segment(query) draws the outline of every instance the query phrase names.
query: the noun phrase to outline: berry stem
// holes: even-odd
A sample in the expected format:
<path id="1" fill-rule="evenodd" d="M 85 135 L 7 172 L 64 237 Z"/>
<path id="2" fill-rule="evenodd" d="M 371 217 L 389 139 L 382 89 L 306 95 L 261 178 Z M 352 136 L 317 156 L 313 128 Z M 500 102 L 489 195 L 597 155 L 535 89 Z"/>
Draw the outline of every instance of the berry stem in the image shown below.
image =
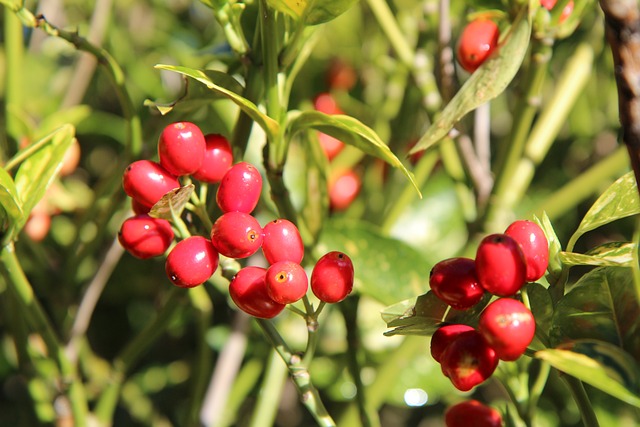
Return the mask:
<path id="1" fill-rule="evenodd" d="M 585 427 L 599 427 L 599 423 L 586 391 L 582 382 L 576 378 L 565 374 L 561 373 L 560 377 L 569 388 L 572 395 L 578 407 Z"/>

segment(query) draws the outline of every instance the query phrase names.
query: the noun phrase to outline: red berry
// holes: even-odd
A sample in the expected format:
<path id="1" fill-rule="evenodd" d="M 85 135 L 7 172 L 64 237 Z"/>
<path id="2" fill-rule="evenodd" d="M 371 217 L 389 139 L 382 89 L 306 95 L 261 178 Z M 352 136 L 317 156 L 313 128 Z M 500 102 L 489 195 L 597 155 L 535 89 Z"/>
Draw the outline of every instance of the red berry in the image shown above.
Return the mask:
<path id="1" fill-rule="evenodd" d="M 330 207 L 335 210 L 343 210 L 349 207 L 358 194 L 361 186 L 361 180 L 358 174 L 352 170 L 348 170 L 336 178 L 329 184 L 329 197 Z"/>
<path id="2" fill-rule="evenodd" d="M 476 400 L 467 400 L 454 405 L 448 408 L 445 412 L 445 423 L 446 427 L 499 427 L 503 426 L 501 414 L 494 408 L 488 406 Z"/>
<path id="3" fill-rule="evenodd" d="M 203 133 L 197 125 L 189 122 L 178 122 L 169 125 L 164 129 L 160 136 L 158 144 L 158 152 L 160 164 L 171 173 L 177 176 L 187 175 L 192 173 L 199 169 L 203 161 L 206 145 Z"/>
<path id="4" fill-rule="evenodd" d="M 219 217 L 213 225 L 211 233 L 211 239 L 212 243 L 219 253 L 225 256 L 233 258 L 245 258 L 254 254 L 261 246 L 263 238 L 262 229 L 256 219 L 252 216 L 243 212 L 227 212 Z"/>
<path id="5" fill-rule="evenodd" d="M 191 236 L 181 241 L 174 246 L 167 257 L 165 265 L 166 274 L 173 283 L 177 286 L 185 288 L 189 288 L 197 286 L 208 280 L 214 273 L 218 266 L 219 257 L 218 253 L 209 240 L 201 236 Z"/>
<path id="6" fill-rule="evenodd" d="M 336 101 L 330 93 L 319 93 L 314 100 L 314 108 L 318 111 L 330 115 L 339 114 L 343 114 Z"/>
<path id="7" fill-rule="evenodd" d="M 321 147 L 324 153 L 328 160 L 331 160 L 344 149 L 345 145 L 342 141 L 327 134 L 318 131 L 318 139 Z"/>
<path id="8" fill-rule="evenodd" d="M 314 266 L 311 277 L 311 285 L 314 295 L 319 299 L 327 303 L 336 303 L 341 301 L 351 293 L 353 287 L 354 277 L 354 268 L 351 260 L 345 253 L 334 251 L 323 255 Z"/>
<path id="9" fill-rule="evenodd" d="M 570 0 L 566 5 L 561 13 L 559 19 L 559 23 L 564 22 L 569 16 L 572 12 L 574 8 L 574 1 Z M 545 8 L 550 11 L 553 9 L 557 2 L 557 0 L 540 0 L 540 4 Z"/>
<path id="10" fill-rule="evenodd" d="M 234 277 L 231 281 L 229 287 L 229 293 L 231 298 L 240 309 L 249 314 L 255 317 L 262 318 L 272 318 L 279 314 L 284 308 L 286 304 L 280 304 L 272 300 L 268 295 L 266 283 L 266 269 L 259 267 L 249 266 L 241 269 Z"/>
<path id="11" fill-rule="evenodd" d="M 141 214 L 126 219 L 121 226 L 118 235 L 118 239 L 123 248 L 136 257 L 143 259 L 162 255 L 168 249 L 174 238 L 174 234 L 169 222 L 163 219 L 154 218 L 145 214 Z"/>
<path id="12" fill-rule="evenodd" d="M 495 295 L 502 296 L 511 296 L 518 292 L 526 282 L 526 265 L 524 256 L 519 244 L 511 237 L 505 234 L 492 234 L 484 238 L 480 243 L 477 250 L 475 259 L 476 267 L 476 272 L 480 285 L 487 291 Z"/>
<path id="13" fill-rule="evenodd" d="M 279 261 L 270 266 L 267 270 L 266 279 L 267 291 L 272 300 L 278 303 L 283 304 L 293 303 L 301 299 L 306 293 L 308 289 L 308 278 L 304 269 L 299 264 L 289 261 Z"/>
<path id="14" fill-rule="evenodd" d="M 225 173 L 229 170 L 233 163 L 233 156 L 231 147 L 228 141 L 224 136 L 217 134 L 205 134 L 206 148 L 202 164 L 199 169 L 193 173 L 193 177 L 201 182 L 214 183 L 220 182 Z"/>
<path id="15" fill-rule="evenodd" d="M 452 324 L 439 327 L 434 333 L 431 338 L 430 351 L 432 356 L 437 362 L 441 362 L 441 355 L 449 344 L 461 333 L 474 330 L 474 328 L 470 326 L 462 324 Z"/>
<path id="16" fill-rule="evenodd" d="M 493 349 L 501 360 L 510 361 L 518 359 L 524 352 L 535 336 L 535 320 L 530 310 L 519 301 L 508 298 L 501 298 L 494 301 L 484 309 L 480 316 L 478 330 Z"/>
<path id="17" fill-rule="evenodd" d="M 143 214 L 147 214 L 152 210 L 148 207 L 142 204 L 135 199 L 131 198 L 131 207 L 134 214 L 138 215 Z"/>
<path id="18" fill-rule="evenodd" d="M 520 220 L 512 223 L 504 233 L 511 237 L 519 243 L 526 261 L 526 280 L 531 282 L 540 279 L 544 274 L 548 266 L 549 252 L 547 239 L 542 229 L 534 221 Z"/>
<path id="19" fill-rule="evenodd" d="M 442 372 L 450 379 L 452 383 L 458 390 L 467 391 L 480 384 L 490 377 L 496 369 L 499 360 L 495 352 L 482 337 L 479 332 L 474 330 L 460 333 L 446 348 L 441 356 L 441 364 Z"/>
<path id="20" fill-rule="evenodd" d="M 216 198 L 218 205 L 223 212 L 231 212 L 235 211 L 242 212 L 249 214 L 254 210 L 259 200 L 262 188 L 262 178 L 259 171 L 256 167 L 246 162 L 241 162 L 232 166 L 224 175 L 219 186 Z"/>
<path id="21" fill-rule="evenodd" d="M 127 167 L 123 175 L 123 187 L 126 194 L 134 199 L 141 204 L 149 208 L 153 207 L 167 192 L 180 187 L 178 179 L 158 163 L 147 160 L 140 160 L 134 162 Z"/>
<path id="22" fill-rule="evenodd" d="M 473 306 L 479 302 L 484 294 L 484 290 L 480 285 L 477 278 L 475 268 L 475 262 L 473 259 L 460 257 L 447 259 L 439 262 L 433 267 L 430 273 L 430 287 L 436 296 L 456 310 L 465 310 Z"/>
<path id="23" fill-rule="evenodd" d="M 326 75 L 326 84 L 332 89 L 344 90 L 347 91 L 353 88 L 357 81 L 357 77 L 354 67 L 341 58 L 334 58 L 330 63 Z"/>
<path id="24" fill-rule="evenodd" d="M 298 264 L 302 261 L 304 254 L 304 246 L 298 228 L 291 222 L 285 219 L 277 219 L 266 224 L 263 229 L 263 235 L 262 250 L 265 257 L 269 264 L 273 264 L 279 261 L 291 261 Z"/>
<path id="25" fill-rule="evenodd" d="M 461 66 L 467 71 L 472 73 L 488 58 L 498 45 L 499 33 L 498 27 L 493 21 L 485 19 L 476 19 L 468 24 L 463 30 L 457 45 L 457 59 Z"/>

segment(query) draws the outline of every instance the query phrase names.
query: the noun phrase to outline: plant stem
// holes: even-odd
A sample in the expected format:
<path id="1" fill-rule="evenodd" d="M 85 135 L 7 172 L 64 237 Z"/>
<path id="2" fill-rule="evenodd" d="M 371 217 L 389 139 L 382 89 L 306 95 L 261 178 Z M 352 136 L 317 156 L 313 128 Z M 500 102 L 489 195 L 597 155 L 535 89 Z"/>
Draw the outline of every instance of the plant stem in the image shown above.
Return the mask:
<path id="1" fill-rule="evenodd" d="M 273 348 L 267 363 L 265 377 L 261 386 L 256 407 L 252 415 L 249 427 L 266 427 L 273 426 L 277 413 L 278 405 L 275 403 L 280 401 L 286 378 L 286 365 L 282 363 L 277 352 Z"/>
<path id="2" fill-rule="evenodd" d="M 586 391 L 582 382 L 574 377 L 562 373 L 560 376 L 568 387 L 578 407 L 583 421 L 584 427 L 599 427 L 599 423 L 596 416 Z"/>
<path id="3" fill-rule="evenodd" d="M 1 138 L 2 144 L 0 148 L 0 161 L 3 162 L 5 158 L 11 156 L 12 152 L 17 149 L 17 140 L 14 145 L 10 146 L 8 137 L 18 137 L 20 134 L 20 127 L 18 123 L 15 119 L 15 114 L 23 101 L 22 86 L 22 78 L 24 74 L 23 65 L 24 50 L 23 29 L 20 20 L 14 14 L 5 12 L 4 15 L 4 30 L 5 62 L 4 101 L 5 135 Z"/>

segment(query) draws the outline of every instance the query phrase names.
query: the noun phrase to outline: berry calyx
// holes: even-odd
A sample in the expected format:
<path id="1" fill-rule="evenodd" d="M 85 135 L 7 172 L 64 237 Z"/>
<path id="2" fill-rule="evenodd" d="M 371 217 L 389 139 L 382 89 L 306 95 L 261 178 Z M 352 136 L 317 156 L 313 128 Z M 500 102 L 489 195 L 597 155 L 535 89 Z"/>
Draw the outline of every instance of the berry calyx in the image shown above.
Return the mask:
<path id="1" fill-rule="evenodd" d="M 123 175 L 123 187 L 126 194 L 144 206 L 151 208 L 168 192 L 181 186 L 177 178 L 158 163 L 147 160 L 139 160 L 130 164 L 126 169 Z"/>
<path id="2" fill-rule="evenodd" d="M 288 304 L 293 303 L 301 299 L 306 293 L 308 289 L 308 278 L 304 269 L 299 264 L 289 261 L 279 261 L 270 266 L 267 270 L 266 275 L 266 279 L 267 291 L 272 300 L 281 304 Z"/>
<path id="3" fill-rule="evenodd" d="M 285 304 L 281 304 L 274 301 L 268 295 L 266 284 L 266 269 L 254 266 L 249 266 L 243 268 L 234 276 L 229 285 L 229 293 L 231 298 L 239 309 L 255 317 L 268 319 L 276 316 L 285 308 Z"/>
<path id="4" fill-rule="evenodd" d="M 503 423 L 502 417 L 499 411 L 476 400 L 467 400 L 449 407 L 445 412 L 445 423 L 446 427 L 501 427 Z"/>
<path id="5" fill-rule="evenodd" d="M 262 188 L 262 178 L 257 168 L 249 163 L 245 162 L 241 162 L 232 166 L 223 176 L 218 189 L 216 197 L 217 204 L 223 212 L 231 212 L 235 211 L 249 214 L 254 210 L 259 200 Z"/>
<path id="6" fill-rule="evenodd" d="M 510 361 L 518 359 L 524 352 L 535 336 L 535 318 L 529 309 L 519 301 L 509 298 L 500 298 L 489 304 L 480 315 L 478 329 L 480 333 L 496 353 L 501 360 Z"/>
<path id="7" fill-rule="evenodd" d="M 265 257 L 269 264 L 273 264 L 279 261 L 291 261 L 298 264 L 302 261 L 304 254 L 304 246 L 298 228 L 291 222 L 285 219 L 277 219 L 266 224 L 263 228 L 263 235 L 262 250 Z"/>
<path id="8" fill-rule="evenodd" d="M 209 240 L 201 236 L 192 236 L 186 238 L 175 245 L 169 253 L 165 263 L 165 270 L 167 275 L 171 282 L 177 286 L 185 288 L 189 288 L 197 286 L 203 283 L 213 275 L 218 266 L 219 258 L 218 253 Z"/>
<path id="9" fill-rule="evenodd" d="M 474 330 L 474 328 L 470 326 L 462 324 L 451 324 L 442 326 L 435 331 L 431 337 L 430 350 L 432 356 L 437 362 L 441 362 L 441 358 L 442 354 L 447 347 L 456 337 L 462 333 Z"/>
<path id="10" fill-rule="evenodd" d="M 548 266 L 549 255 L 548 242 L 544 233 L 538 224 L 532 221 L 524 220 L 514 221 L 506 230 L 505 234 L 513 238 L 521 247 L 526 263 L 526 280 L 532 282 L 541 278 L 545 273 Z"/>
<path id="11" fill-rule="evenodd" d="M 443 374 L 449 378 L 454 386 L 461 391 L 468 391 L 480 384 L 490 377 L 496 369 L 499 360 L 493 348 L 492 349 L 478 332 L 474 330 L 460 333 L 446 348 L 441 356 L 441 366 Z"/>
<path id="12" fill-rule="evenodd" d="M 496 48 L 498 44 L 499 34 L 499 29 L 495 22 L 487 19 L 476 19 L 468 24 L 463 30 L 457 45 L 457 58 L 462 68 L 471 73 L 473 72 L 483 64 Z"/>
<path id="13" fill-rule="evenodd" d="M 476 273 L 475 260 L 468 258 L 458 257 L 444 260 L 439 262 L 431 269 L 429 282 L 431 289 L 438 298 L 456 310 L 465 310 L 475 305 L 481 300 L 485 290 L 480 285 Z"/>
<path id="14" fill-rule="evenodd" d="M 526 265 L 524 256 L 519 244 L 511 237 L 505 234 L 492 234 L 485 237 L 480 243 L 477 250 L 475 260 L 476 268 L 476 272 L 480 285 L 487 291 L 498 296 L 511 296 L 518 292 L 526 282 Z"/>
<path id="15" fill-rule="evenodd" d="M 200 168 L 203 161 L 206 145 L 204 135 L 198 126 L 190 122 L 177 122 L 166 126 L 159 137 L 158 146 L 158 154 L 161 165 L 171 173 L 178 176 L 191 174 Z"/>
<path id="16" fill-rule="evenodd" d="M 263 240 L 262 229 L 256 219 L 247 213 L 234 211 L 225 213 L 218 218 L 213 225 L 211 232 L 211 242 L 220 254 L 232 258 L 245 258 L 254 254 L 261 246 Z"/>
<path id="17" fill-rule="evenodd" d="M 141 214 L 129 218 L 124 221 L 118 233 L 118 239 L 123 248 L 136 257 L 141 259 L 145 259 L 162 255 L 168 249 L 174 238 L 174 234 L 169 222 L 163 219 L 154 218 L 145 214 Z"/>
<path id="18" fill-rule="evenodd" d="M 354 277 L 354 268 L 351 260 L 346 254 L 337 251 L 333 251 L 322 256 L 314 266 L 311 277 L 311 287 L 315 296 L 322 301 L 328 303 L 336 303 L 341 301 L 351 293 L 353 287 Z"/>
<path id="19" fill-rule="evenodd" d="M 216 183 L 220 182 L 225 173 L 229 170 L 233 163 L 233 156 L 231 146 L 229 142 L 224 136 L 217 134 L 207 134 L 205 137 L 206 146 L 203 160 L 201 166 L 191 175 L 196 179 L 202 182 L 212 183 Z"/>

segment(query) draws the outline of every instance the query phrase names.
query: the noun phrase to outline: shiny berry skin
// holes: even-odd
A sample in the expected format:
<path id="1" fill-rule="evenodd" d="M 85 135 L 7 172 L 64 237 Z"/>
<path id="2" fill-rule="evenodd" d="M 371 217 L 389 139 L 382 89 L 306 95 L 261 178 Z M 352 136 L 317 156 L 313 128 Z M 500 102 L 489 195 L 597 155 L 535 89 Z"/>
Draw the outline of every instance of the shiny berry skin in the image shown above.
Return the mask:
<path id="1" fill-rule="evenodd" d="M 149 208 L 153 207 L 168 191 L 181 187 L 177 177 L 170 173 L 158 163 L 147 160 L 139 160 L 130 164 L 126 169 L 123 175 L 123 187 L 126 194 L 134 199 L 139 203 Z"/>
<path id="2" fill-rule="evenodd" d="M 481 334 L 493 349 L 501 360 L 510 361 L 518 359 L 524 352 L 535 336 L 535 320 L 530 310 L 519 301 L 509 298 L 500 298 L 489 304 L 480 315 L 478 329 Z"/>
<path id="3" fill-rule="evenodd" d="M 354 277 L 354 268 L 351 260 L 346 254 L 336 251 L 332 251 L 322 256 L 315 265 L 313 269 L 310 282 L 313 293 L 320 300 L 327 303 L 336 303 L 341 301 L 351 293 L 353 287 Z"/>
<path id="4" fill-rule="evenodd" d="M 526 280 L 532 282 L 541 278 L 545 273 L 548 266 L 549 255 L 548 242 L 544 233 L 538 224 L 532 221 L 522 220 L 514 222 L 506 229 L 505 234 L 511 237 L 519 243 L 525 258 L 526 266 Z"/>
<path id="5" fill-rule="evenodd" d="M 484 289 L 492 294 L 499 296 L 511 296 L 518 292 L 526 282 L 526 265 L 524 255 L 520 246 L 513 238 L 505 234 L 493 234 L 485 237 L 480 243 L 477 250 L 475 259 L 476 267 L 476 273 L 480 284 Z"/>
<path id="6" fill-rule="evenodd" d="M 256 219 L 252 216 L 243 212 L 229 212 L 220 216 L 213 225 L 211 233 L 211 239 L 212 243 L 219 253 L 230 258 L 245 258 L 251 256 L 260 249 L 263 240 L 262 229 Z"/>
<path id="7" fill-rule="evenodd" d="M 118 239 L 123 248 L 137 258 L 145 259 L 162 255 L 168 249 L 174 238 L 174 233 L 169 222 L 167 220 L 150 217 L 149 215 L 141 214 L 126 219 L 121 226 L 118 235 Z"/>
<path id="8" fill-rule="evenodd" d="M 574 8 L 574 1 L 570 0 L 566 5 L 561 13 L 559 19 L 559 23 L 563 22 L 569 17 L 572 12 Z M 540 4 L 545 8 L 550 11 L 553 9 L 557 2 L 557 0 L 540 0 Z"/>
<path id="9" fill-rule="evenodd" d="M 269 297 L 266 284 L 266 269 L 259 267 L 249 266 L 243 268 L 234 276 L 229 285 L 229 293 L 231 298 L 240 309 L 246 313 L 255 317 L 268 319 L 276 316 L 285 308 L 285 304 L 280 304 L 274 301 Z"/>
<path id="10" fill-rule="evenodd" d="M 476 19 L 468 24 L 463 30 L 457 45 L 457 58 L 462 68 L 471 73 L 473 72 L 485 62 L 498 45 L 499 33 L 498 27 L 493 21 L 485 19 Z"/>
<path id="11" fill-rule="evenodd" d="M 270 266 L 267 270 L 266 279 L 267 291 L 272 300 L 278 303 L 283 304 L 293 303 L 301 299 L 306 293 L 308 289 L 308 278 L 304 268 L 297 263 L 289 261 L 279 261 Z"/>
<path id="12" fill-rule="evenodd" d="M 177 122 L 166 126 L 160 136 L 158 143 L 158 152 L 160 164 L 171 173 L 178 176 L 191 174 L 199 169 L 203 161 L 206 145 L 204 135 L 198 126 L 189 122 Z"/>
<path id="13" fill-rule="evenodd" d="M 143 214 L 147 214 L 149 213 L 151 209 L 149 207 L 142 204 L 135 199 L 131 198 L 131 207 L 134 214 L 138 215 Z"/>
<path id="14" fill-rule="evenodd" d="M 192 174 L 194 178 L 202 182 L 213 183 L 219 183 L 226 172 L 229 170 L 233 163 L 233 156 L 232 149 L 229 142 L 224 136 L 217 134 L 205 134 L 206 147 L 203 160 L 199 169 Z"/>
<path id="15" fill-rule="evenodd" d="M 502 417 L 499 411 L 476 400 L 467 400 L 454 405 L 448 408 L 445 412 L 445 423 L 446 427 L 501 427 L 503 424 Z"/>
<path id="16" fill-rule="evenodd" d="M 439 327 L 433 334 L 431 338 L 430 351 L 432 356 L 437 362 L 441 362 L 441 355 L 449 344 L 461 333 L 474 330 L 474 328 L 470 326 L 462 324 L 452 324 Z"/>
<path id="17" fill-rule="evenodd" d="M 262 178 L 258 169 L 254 166 L 246 162 L 241 162 L 232 166 L 224 175 L 221 181 L 217 192 L 216 199 L 218 205 L 223 212 L 243 212 L 248 214 L 252 212 L 256 206 L 259 200 L 262 188 Z"/>
<path id="18" fill-rule="evenodd" d="M 352 170 L 347 170 L 332 181 L 329 185 L 328 193 L 329 197 L 330 208 L 338 211 L 347 209 L 356 198 L 361 188 L 361 180 L 358 174 Z"/>
<path id="19" fill-rule="evenodd" d="M 480 384 L 490 377 L 496 369 L 499 360 L 495 352 L 478 332 L 474 330 L 460 333 L 446 348 L 441 356 L 441 366 L 443 374 L 449 378 L 454 386 L 461 391 L 468 391 Z"/>
<path id="20" fill-rule="evenodd" d="M 465 310 L 477 304 L 482 298 L 484 294 L 484 290 L 480 285 L 477 278 L 475 270 L 475 261 L 469 258 L 457 257 L 443 260 L 434 265 L 430 273 L 430 286 L 435 295 L 444 302 L 457 310 Z"/>
<path id="21" fill-rule="evenodd" d="M 279 261 L 291 261 L 298 264 L 302 261 L 304 254 L 304 246 L 298 228 L 291 222 L 285 219 L 277 219 L 266 224 L 263 228 L 263 235 L 262 250 L 265 257 L 269 264 L 273 264 Z"/>
<path id="22" fill-rule="evenodd" d="M 168 254 L 165 264 L 165 271 L 170 280 L 177 286 L 184 288 L 189 288 L 197 286 L 208 280 L 214 273 L 218 267 L 219 257 L 218 253 L 209 240 L 201 236 L 191 236 L 177 243 Z"/>

